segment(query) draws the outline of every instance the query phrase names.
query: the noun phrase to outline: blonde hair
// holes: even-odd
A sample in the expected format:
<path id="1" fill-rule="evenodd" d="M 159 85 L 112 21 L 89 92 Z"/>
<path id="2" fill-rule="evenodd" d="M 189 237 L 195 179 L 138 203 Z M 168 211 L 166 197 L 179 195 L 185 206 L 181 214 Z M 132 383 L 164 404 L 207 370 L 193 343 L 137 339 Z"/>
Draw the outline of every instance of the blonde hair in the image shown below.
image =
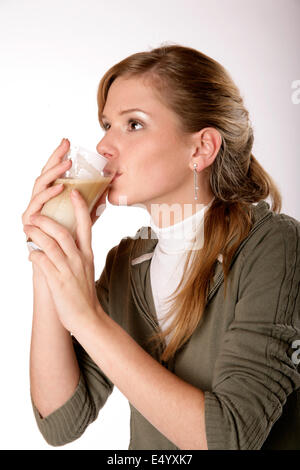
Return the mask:
<path id="1" fill-rule="evenodd" d="M 186 343 L 195 330 L 204 312 L 210 285 L 214 275 L 218 255 L 222 253 L 225 286 L 224 297 L 232 258 L 239 245 L 247 237 L 252 225 L 251 204 L 265 199 L 270 195 L 272 202 L 272 211 L 281 212 L 282 197 L 273 180 L 252 154 L 252 149 L 254 138 L 248 112 L 238 89 L 225 68 L 213 59 L 195 49 L 173 44 L 134 54 L 126 58 L 109 69 L 100 81 L 97 97 L 100 122 L 110 86 L 116 78 L 122 76 L 147 78 L 167 107 L 176 113 L 180 121 L 183 132 L 194 133 L 206 127 L 214 127 L 222 136 L 222 143 L 216 158 L 210 166 L 208 176 L 214 199 L 204 216 L 204 243 L 203 248 L 188 252 L 184 269 L 185 274 L 174 293 L 169 298 L 171 305 L 166 318 L 175 316 L 167 329 L 151 336 L 148 341 L 153 344 L 154 349 L 161 350 L 160 360 L 167 361 Z M 162 341 L 172 333 L 170 341 L 164 350 L 161 349 Z M 189 270 L 188 265 L 193 253 L 193 258 Z"/>

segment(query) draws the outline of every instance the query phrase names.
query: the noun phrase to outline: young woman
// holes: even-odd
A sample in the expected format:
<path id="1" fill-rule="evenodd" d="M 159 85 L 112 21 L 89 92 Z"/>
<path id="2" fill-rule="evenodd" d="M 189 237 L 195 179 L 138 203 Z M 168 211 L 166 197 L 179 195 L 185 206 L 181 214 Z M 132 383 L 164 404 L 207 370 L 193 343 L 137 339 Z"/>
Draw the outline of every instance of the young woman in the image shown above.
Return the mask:
<path id="1" fill-rule="evenodd" d="M 299 246 L 300 222 L 281 212 L 281 196 L 273 181 L 252 154 L 253 131 L 239 91 L 226 70 L 216 61 L 195 49 L 174 45 L 132 55 L 112 67 L 100 81 L 98 93 L 99 121 L 106 133 L 96 147 L 109 161 L 109 166 L 119 174 L 96 205 L 104 204 L 107 196 L 110 203 L 118 205 L 125 197 L 127 205 L 142 204 L 151 214 L 151 226 L 141 228 L 134 237 L 126 237 L 108 252 L 104 271 L 95 283 L 91 229 L 98 216 L 95 209 L 90 216 L 84 199 L 77 193 L 72 198 L 77 220 L 76 243 L 65 228 L 39 213 L 44 203 L 62 190 L 50 184 L 67 169 L 61 161 L 70 146 L 65 139 L 51 156 L 35 183 L 31 200 L 23 215 L 24 232 L 44 251 L 32 251 L 29 256 L 33 269 L 34 306 L 30 362 L 31 399 L 37 424 L 46 441 L 53 446 L 63 445 L 80 437 L 89 424 L 95 420 L 115 385 L 129 400 L 131 411 L 131 436 L 129 449 L 299 449 L 299 352 L 300 336 L 299 313 Z M 265 200 L 269 195 L 272 201 L 272 208 Z"/>

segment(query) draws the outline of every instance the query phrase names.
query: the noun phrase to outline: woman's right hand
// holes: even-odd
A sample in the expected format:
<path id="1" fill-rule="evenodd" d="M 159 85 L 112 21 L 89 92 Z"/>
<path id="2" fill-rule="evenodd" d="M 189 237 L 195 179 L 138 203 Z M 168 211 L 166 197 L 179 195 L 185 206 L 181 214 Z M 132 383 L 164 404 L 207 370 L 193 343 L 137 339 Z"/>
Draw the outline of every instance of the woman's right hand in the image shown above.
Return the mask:
<path id="1" fill-rule="evenodd" d="M 30 220 L 30 216 L 39 212 L 40 212 L 43 206 L 47 201 L 56 196 L 64 190 L 64 186 L 61 187 L 57 185 L 52 186 L 52 183 L 66 171 L 69 170 L 72 164 L 71 160 L 63 160 L 63 158 L 68 151 L 70 146 L 68 139 L 64 139 L 50 157 L 46 164 L 42 169 L 41 173 L 35 181 L 30 201 L 26 209 L 22 215 L 22 221 L 23 225 L 27 224 L 31 224 Z"/>

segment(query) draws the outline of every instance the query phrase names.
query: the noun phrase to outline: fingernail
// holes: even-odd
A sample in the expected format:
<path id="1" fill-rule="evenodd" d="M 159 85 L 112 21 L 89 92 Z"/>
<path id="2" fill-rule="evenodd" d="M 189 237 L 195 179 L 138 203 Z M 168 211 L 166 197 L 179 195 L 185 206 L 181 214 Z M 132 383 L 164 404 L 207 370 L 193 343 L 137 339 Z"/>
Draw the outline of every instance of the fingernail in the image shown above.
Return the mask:
<path id="1" fill-rule="evenodd" d="M 78 197 L 79 195 L 79 194 L 78 190 L 74 189 L 71 191 L 72 196 Z"/>

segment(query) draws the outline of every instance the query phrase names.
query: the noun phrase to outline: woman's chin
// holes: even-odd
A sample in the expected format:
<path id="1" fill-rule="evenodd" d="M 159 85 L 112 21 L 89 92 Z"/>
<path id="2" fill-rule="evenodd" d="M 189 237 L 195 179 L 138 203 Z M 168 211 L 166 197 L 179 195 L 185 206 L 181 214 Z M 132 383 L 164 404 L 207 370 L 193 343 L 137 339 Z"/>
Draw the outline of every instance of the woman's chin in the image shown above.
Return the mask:
<path id="1" fill-rule="evenodd" d="M 121 194 L 120 192 L 116 191 L 111 188 L 108 192 L 107 197 L 108 200 L 111 205 L 120 206 L 126 206 L 130 205 L 128 201 L 128 196 L 125 194 Z"/>

